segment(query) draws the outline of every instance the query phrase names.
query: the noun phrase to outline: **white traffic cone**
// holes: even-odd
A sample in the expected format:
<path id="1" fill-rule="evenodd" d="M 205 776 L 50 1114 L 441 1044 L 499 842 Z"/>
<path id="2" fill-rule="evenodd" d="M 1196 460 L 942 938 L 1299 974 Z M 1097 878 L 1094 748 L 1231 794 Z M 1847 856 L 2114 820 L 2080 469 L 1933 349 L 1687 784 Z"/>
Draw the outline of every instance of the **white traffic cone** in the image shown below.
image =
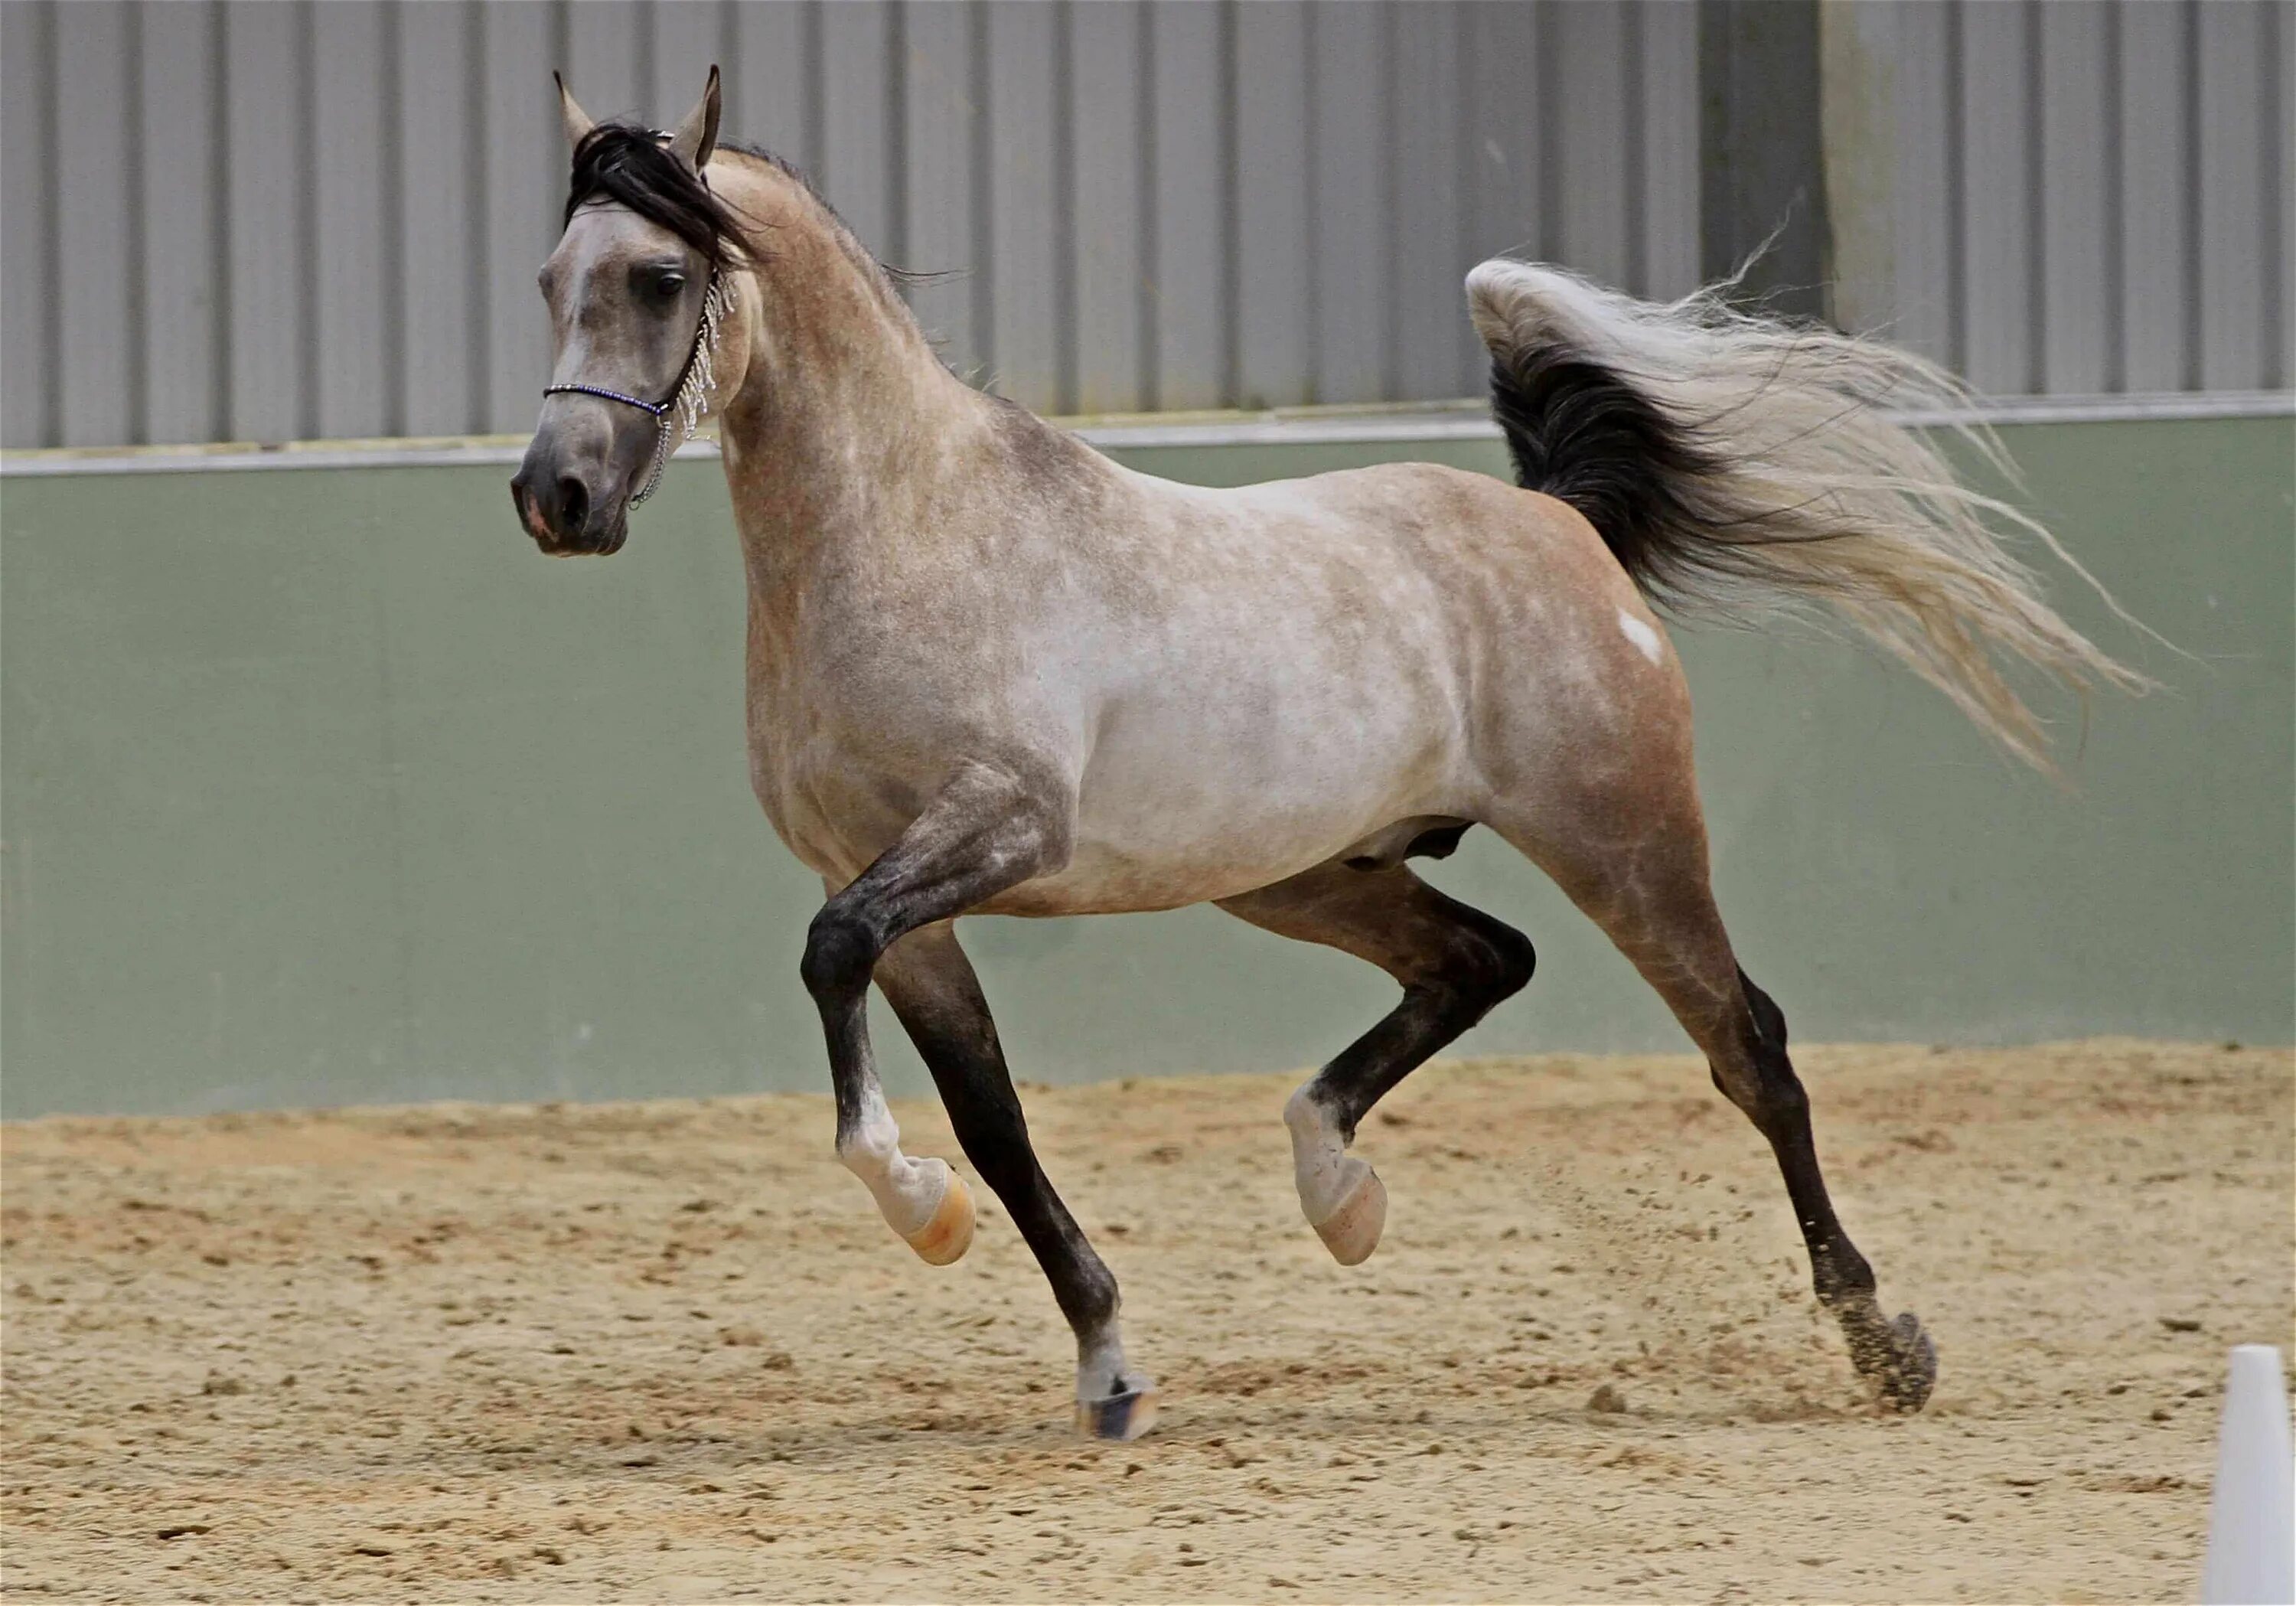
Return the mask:
<path id="1" fill-rule="evenodd" d="M 2292 1462 L 2291 1427 L 2279 1350 L 2267 1345 L 2243 1345 L 2233 1349 L 2220 1428 L 2219 1453 L 2212 1501 L 2210 1529 L 2201 1597 L 2203 1606 L 2296 1606 L 2296 1462 Z"/>

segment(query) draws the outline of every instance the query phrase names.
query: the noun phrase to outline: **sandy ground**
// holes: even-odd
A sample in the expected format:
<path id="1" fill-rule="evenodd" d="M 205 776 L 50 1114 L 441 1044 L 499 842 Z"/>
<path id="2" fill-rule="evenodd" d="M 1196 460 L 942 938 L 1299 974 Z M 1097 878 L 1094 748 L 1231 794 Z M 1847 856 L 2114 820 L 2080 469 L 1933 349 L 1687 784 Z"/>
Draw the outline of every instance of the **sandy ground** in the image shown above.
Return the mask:
<path id="1" fill-rule="evenodd" d="M 435 1107 L 184 1120 L 41 1120 L 4 1131 L 6 1598 L 594 1601 L 701 1599 L 2058 1601 L 2190 1598 L 2198 1577 L 2225 1349 L 2292 1334 L 2291 1054 L 2114 1042 L 2005 1051 L 1814 1048 L 1800 1052 L 1842 1214 L 1881 1271 L 1885 1302 L 1918 1310 L 1940 1346 L 1943 1380 L 1922 1418 L 1887 1419 L 1866 1404 L 1808 1295 L 1800 1250 L 1765 1149 L 1688 1058 L 1547 1058 L 1444 1064 L 1406 1083 L 1362 1133 L 1393 1198 L 1386 1243 L 1364 1268 L 1333 1266 L 1297 1215 L 1278 1111 L 1291 1077 L 1191 1079 L 1029 1093 L 1046 1163 L 1124 1282 L 1133 1356 L 1162 1383 L 1163 1426 L 1135 1445 L 1093 1446 L 1069 1436 L 1070 1345 L 1031 1259 L 993 1205 L 966 1261 L 938 1271 L 911 1258 L 830 1157 L 826 1098 L 800 1096 L 578 1108 Z M 955 1154 L 937 1108 L 900 1110 L 912 1152 Z M 1626 1409 L 1588 1409 L 1606 1384 Z"/>

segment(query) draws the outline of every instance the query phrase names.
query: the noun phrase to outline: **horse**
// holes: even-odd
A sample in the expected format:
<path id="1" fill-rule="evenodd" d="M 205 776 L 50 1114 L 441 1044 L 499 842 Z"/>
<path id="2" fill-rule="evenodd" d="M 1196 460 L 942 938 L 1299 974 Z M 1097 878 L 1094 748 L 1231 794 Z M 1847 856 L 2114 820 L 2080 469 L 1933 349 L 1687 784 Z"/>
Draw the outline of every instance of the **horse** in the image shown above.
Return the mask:
<path id="1" fill-rule="evenodd" d="M 1524 935 L 1428 885 L 1410 867 L 1482 825 L 1536 862 L 1633 962 L 1708 1059 L 1713 1083 L 1772 1148 L 1806 1244 L 1815 1293 L 1881 1405 L 1918 1411 L 1937 1380 L 1936 1347 L 1912 1313 L 1890 1315 L 1827 1194 L 1782 1010 L 1741 968 L 1712 897 L 1684 673 L 1658 612 L 1744 617 L 1824 605 L 1946 693 L 2012 753 L 2047 769 L 2045 731 L 2001 672 L 2020 659 L 2079 688 L 2144 683 L 2061 619 L 2004 538 L 2019 529 L 2072 563 L 2040 526 L 1959 482 L 1939 452 L 1878 405 L 1963 406 L 1958 381 L 1890 346 L 1739 309 L 1721 287 L 1650 305 L 1553 267 L 1499 259 L 1473 268 L 1465 292 L 1519 482 L 1407 462 L 1218 490 L 1144 476 L 947 368 L 884 269 L 796 169 L 760 150 L 721 141 L 717 70 L 675 131 L 592 120 L 559 82 L 572 165 L 562 234 L 539 276 L 555 335 L 552 377 L 511 492 L 520 523 L 545 555 L 613 554 L 677 440 L 714 415 L 746 574 L 749 778 L 773 830 L 824 885 L 800 968 L 826 1038 L 838 1152 L 897 1234 L 929 1264 L 954 1263 L 975 1231 L 969 1187 L 944 1158 L 905 1154 L 876 1072 L 864 1006 L 878 986 L 929 1067 L 963 1151 L 1034 1252 L 1077 1341 L 1075 1425 L 1087 1437 L 1126 1441 L 1150 1429 L 1157 1394 L 1121 1341 L 1118 1286 L 1039 1165 L 988 1005 L 953 924 L 969 913 L 1051 917 L 1213 905 L 1259 927 L 1361 957 L 1402 985 L 1393 1009 L 1300 1086 L 1283 1108 L 1304 1217 L 1340 1264 L 1361 1264 L 1382 1238 L 1388 1195 L 1354 1141 L 1365 1114 L 1404 1077 L 1532 979 L 1536 952 Z"/>

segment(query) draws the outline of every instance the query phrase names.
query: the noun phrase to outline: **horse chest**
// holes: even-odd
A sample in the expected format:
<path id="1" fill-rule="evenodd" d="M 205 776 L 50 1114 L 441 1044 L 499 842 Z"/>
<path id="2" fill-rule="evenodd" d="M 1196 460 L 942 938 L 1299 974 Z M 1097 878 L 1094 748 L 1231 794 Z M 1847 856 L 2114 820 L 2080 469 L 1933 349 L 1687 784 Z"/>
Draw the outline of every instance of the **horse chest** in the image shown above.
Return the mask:
<path id="1" fill-rule="evenodd" d="M 914 712 L 903 715 L 891 697 L 855 695 L 817 677 L 753 674 L 749 689 L 749 758 L 752 789 L 777 835 L 803 862 L 833 882 L 849 878 L 886 849 L 924 806 L 961 752 L 940 729 L 921 729 Z"/>

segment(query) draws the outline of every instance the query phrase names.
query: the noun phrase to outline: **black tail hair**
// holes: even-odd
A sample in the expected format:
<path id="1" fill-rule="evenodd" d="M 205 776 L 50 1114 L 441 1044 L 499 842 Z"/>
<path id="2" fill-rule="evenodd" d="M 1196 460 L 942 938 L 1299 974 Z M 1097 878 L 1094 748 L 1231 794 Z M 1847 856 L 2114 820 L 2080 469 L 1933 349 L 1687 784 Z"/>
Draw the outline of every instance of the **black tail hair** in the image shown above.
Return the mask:
<path id="1" fill-rule="evenodd" d="M 1585 515 L 1630 577 L 1645 594 L 1664 600 L 1686 592 L 1700 574 L 1736 569 L 1714 535 L 1717 518 L 1728 516 L 1697 493 L 1727 467 L 1720 454 L 1620 373 L 1560 343 L 1523 346 L 1493 359 L 1490 379 L 1493 411 L 1506 441 L 1521 486 L 1561 498 Z"/>

